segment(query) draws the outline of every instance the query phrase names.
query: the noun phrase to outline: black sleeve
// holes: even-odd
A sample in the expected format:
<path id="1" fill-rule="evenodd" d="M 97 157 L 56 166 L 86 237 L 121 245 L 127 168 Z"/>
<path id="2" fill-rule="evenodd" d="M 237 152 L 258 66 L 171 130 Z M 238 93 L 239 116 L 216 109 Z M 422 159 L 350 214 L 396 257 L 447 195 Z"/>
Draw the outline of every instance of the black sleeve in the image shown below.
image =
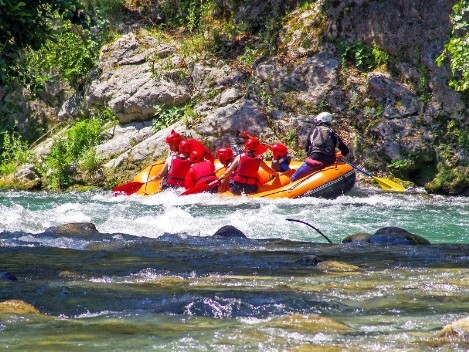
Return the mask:
<path id="1" fill-rule="evenodd" d="M 343 156 L 347 156 L 348 152 L 349 154 L 349 149 L 348 147 L 336 133 L 335 135 L 337 138 L 337 146 L 341 152 Z"/>
<path id="2" fill-rule="evenodd" d="M 311 137 L 310 139 L 313 130 L 311 130 L 308 134 L 307 139 L 304 150 L 305 150 L 306 153 L 308 153 L 311 143 Z"/>

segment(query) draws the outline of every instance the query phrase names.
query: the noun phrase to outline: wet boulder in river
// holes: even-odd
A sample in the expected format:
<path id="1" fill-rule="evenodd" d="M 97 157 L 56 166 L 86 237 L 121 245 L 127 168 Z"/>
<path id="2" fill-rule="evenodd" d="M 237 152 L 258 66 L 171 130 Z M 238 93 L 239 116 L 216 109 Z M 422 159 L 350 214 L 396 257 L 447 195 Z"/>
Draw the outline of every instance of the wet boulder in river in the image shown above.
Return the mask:
<path id="1" fill-rule="evenodd" d="M 469 340 L 469 316 L 464 318 L 463 318 L 456 321 L 451 324 L 447 325 L 443 327 L 439 334 L 440 337 L 457 337 L 468 338 Z"/>
<path id="2" fill-rule="evenodd" d="M 247 238 L 247 236 L 241 231 L 235 227 L 231 225 L 225 225 L 216 231 L 216 232 L 213 236 L 213 237 L 218 238 Z"/>
<path id="3" fill-rule="evenodd" d="M 12 273 L 8 272 L 0 272 L 0 281 L 18 281 L 16 276 Z"/>
<path id="4" fill-rule="evenodd" d="M 31 314 L 41 314 L 41 312 L 36 308 L 32 305 L 28 303 L 21 300 L 5 300 L 7 301 L 0 302 L 0 314 L 16 314 L 20 315 Z"/>
<path id="5" fill-rule="evenodd" d="M 383 245 L 408 245 L 431 244 L 428 240 L 422 237 L 415 234 L 409 232 L 401 228 L 397 227 L 385 227 L 378 230 L 367 240 L 369 243 Z"/>
<path id="6" fill-rule="evenodd" d="M 76 236 L 77 235 L 82 235 L 86 236 L 100 234 L 96 227 L 93 223 L 68 223 L 62 225 L 51 227 L 46 229 L 46 233 L 72 235 Z"/>
<path id="7" fill-rule="evenodd" d="M 350 235 L 343 239 L 342 242 L 342 243 L 361 242 L 368 241 L 368 240 L 371 236 L 370 234 L 364 233 L 356 233 L 351 235 Z"/>

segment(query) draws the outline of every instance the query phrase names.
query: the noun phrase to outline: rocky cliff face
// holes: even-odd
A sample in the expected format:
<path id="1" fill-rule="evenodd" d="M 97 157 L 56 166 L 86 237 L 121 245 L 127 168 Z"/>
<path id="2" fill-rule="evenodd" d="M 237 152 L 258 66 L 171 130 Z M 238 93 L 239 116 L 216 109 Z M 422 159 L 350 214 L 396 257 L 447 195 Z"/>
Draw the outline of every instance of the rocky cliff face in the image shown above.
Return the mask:
<path id="1" fill-rule="evenodd" d="M 313 116 L 323 110 L 333 112 L 336 118 L 336 129 L 348 142 L 356 159 L 372 170 L 386 170 L 386 166 L 405 162 L 406 167 L 389 169 L 421 185 L 435 178 L 438 165 L 446 165 L 436 146 L 443 143 L 448 122 L 454 121 L 463 132 L 468 130 L 468 104 L 462 95 L 451 90 L 446 83 L 451 73 L 447 67 L 438 67 L 434 61 L 441 52 L 451 30 L 449 18 L 454 1 L 434 0 L 398 1 L 320 1 L 297 8 L 294 1 L 232 1 L 219 2 L 219 13 L 233 12 L 237 20 L 248 23 L 254 31 L 264 28 L 269 20 L 274 19 L 281 24 L 277 38 L 278 51 L 271 56 L 258 59 L 251 65 L 241 65 L 235 61 L 214 57 L 201 59 L 183 53 L 177 40 L 164 42 L 140 30 L 130 32 L 102 49 L 98 73 L 81 99 L 74 96 L 62 106 L 58 118 L 65 119 L 97 109 L 108 108 L 118 117 L 120 123 L 97 150 L 105 160 L 104 168 L 113 169 L 132 163 L 136 170 L 165 153 L 164 137 L 172 127 L 189 137 L 200 138 L 213 149 L 222 145 L 240 145 L 239 131 L 247 130 L 267 142 L 282 141 L 296 148 L 299 157 Z M 154 129 L 151 122 L 160 107 L 186 106 L 190 103 L 193 111 L 189 118 L 158 132 Z M 462 145 L 452 154 L 449 162 L 464 175 L 460 183 L 448 192 L 461 193 L 468 189 L 468 146 Z M 367 63 L 373 55 L 382 61 L 374 65 Z"/>

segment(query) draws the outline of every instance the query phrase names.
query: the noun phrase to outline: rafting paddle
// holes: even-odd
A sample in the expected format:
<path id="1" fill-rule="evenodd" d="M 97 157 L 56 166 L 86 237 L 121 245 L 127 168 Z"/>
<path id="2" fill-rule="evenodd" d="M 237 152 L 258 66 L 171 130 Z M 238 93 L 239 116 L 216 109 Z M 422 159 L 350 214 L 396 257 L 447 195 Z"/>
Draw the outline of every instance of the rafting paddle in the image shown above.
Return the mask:
<path id="1" fill-rule="evenodd" d="M 379 185 L 382 189 L 388 191 L 401 192 L 405 192 L 405 188 L 401 185 L 389 179 L 376 177 L 374 176 L 370 173 L 364 170 L 343 158 L 339 158 L 339 160 L 349 165 L 353 168 L 357 170 L 374 179 Z"/>
<path id="2" fill-rule="evenodd" d="M 310 224 L 304 221 L 298 220 L 296 219 L 286 218 L 287 221 L 290 221 L 302 223 L 312 228 L 325 238 L 329 243 L 333 244 L 333 242 L 325 235 L 318 229 Z"/>
<path id="3" fill-rule="evenodd" d="M 216 187 L 220 184 L 220 180 L 218 179 L 207 184 L 205 183 L 197 185 L 187 190 L 180 194 L 180 196 L 187 195 L 195 194 L 204 192 L 210 189 L 211 188 Z"/>

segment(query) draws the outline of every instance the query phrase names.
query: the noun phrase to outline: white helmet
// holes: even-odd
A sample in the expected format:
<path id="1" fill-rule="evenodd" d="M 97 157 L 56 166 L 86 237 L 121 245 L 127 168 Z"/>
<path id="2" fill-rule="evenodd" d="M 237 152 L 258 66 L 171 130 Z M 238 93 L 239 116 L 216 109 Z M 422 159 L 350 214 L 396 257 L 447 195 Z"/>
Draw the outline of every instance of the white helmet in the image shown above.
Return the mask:
<path id="1" fill-rule="evenodd" d="M 318 124 L 321 123 L 330 124 L 332 120 L 332 114 L 328 112 L 322 112 L 318 114 L 314 119 Z"/>

